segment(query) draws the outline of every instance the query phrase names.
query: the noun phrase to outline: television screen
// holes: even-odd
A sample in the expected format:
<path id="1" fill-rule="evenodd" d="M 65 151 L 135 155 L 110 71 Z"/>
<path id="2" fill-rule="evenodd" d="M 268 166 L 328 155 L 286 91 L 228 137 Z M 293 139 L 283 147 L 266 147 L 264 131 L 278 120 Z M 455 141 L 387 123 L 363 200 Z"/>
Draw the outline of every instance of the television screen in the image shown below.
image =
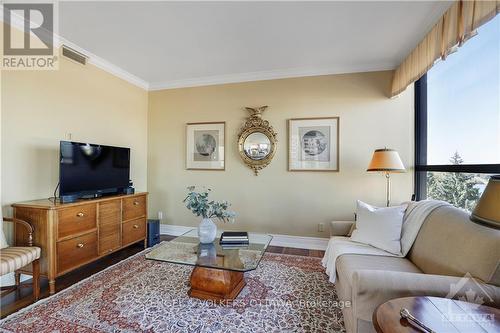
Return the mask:
<path id="1" fill-rule="evenodd" d="M 115 147 L 85 143 L 62 141 L 60 143 L 60 195 L 77 194 L 81 195 L 112 192 L 116 192 L 116 190 L 128 187 L 130 176 L 130 148 Z"/>

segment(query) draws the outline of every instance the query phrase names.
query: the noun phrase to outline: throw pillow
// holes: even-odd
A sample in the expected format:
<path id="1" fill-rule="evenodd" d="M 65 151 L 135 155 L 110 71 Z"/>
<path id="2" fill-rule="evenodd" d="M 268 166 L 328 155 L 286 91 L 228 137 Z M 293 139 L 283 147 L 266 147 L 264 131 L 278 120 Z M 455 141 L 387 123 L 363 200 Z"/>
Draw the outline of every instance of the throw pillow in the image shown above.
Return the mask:
<path id="1" fill-rule="evenodd" d="M 357 214 L 356 229 L 352 232 L 351 240 L 357 242 L 370 245 L 396 255 L 401 255 L 401 234 L 404 215 L 407 205 L 396 206 L 392 207 L 375 207 L 358 200 L 357 203 Z"/>

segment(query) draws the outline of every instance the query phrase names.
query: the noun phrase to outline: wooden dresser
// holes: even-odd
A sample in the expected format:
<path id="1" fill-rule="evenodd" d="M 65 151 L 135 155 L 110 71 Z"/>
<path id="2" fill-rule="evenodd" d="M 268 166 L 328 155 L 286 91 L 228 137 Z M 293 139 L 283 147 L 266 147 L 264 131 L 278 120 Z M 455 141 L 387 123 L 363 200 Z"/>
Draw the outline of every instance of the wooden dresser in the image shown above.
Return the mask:
<path id="1" fill-rule="evenodd" d="M 142 241 L 146 244 L 147 222 L 147 193 L 137 193 L 132 195 L 113 196 L 64 204 L 47 199 L 13 204 L 14 217 L 30 222 L 34 228 L 34 245 L 41 247 L 40 271 L 42 276 L 48 277 L 49 282 L 49 290 L 52 295 L 55 291 L 55 279 L 60 276 L 77 268 L 137 242 Z M 27 235 L 23 228 L 15 228 L 15 243 L 21 245 L 26 243 Z M 31 267 L 25 267 L 16 273 L 31 274 Z"/>

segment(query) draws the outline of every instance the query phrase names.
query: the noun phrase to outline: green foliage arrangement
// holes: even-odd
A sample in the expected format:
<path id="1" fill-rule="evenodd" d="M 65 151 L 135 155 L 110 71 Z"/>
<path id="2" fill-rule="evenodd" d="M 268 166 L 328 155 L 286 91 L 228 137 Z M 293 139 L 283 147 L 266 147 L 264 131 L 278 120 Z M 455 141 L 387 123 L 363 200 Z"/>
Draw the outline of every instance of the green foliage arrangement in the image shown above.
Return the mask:
<path id="1" fill-rule="evenodd" d="M 204 218 L 217 218 L 221 221 L 225 223 L 227 222 L 234 223 L 236 213 L 228 210 L 230 204 L 226 201 L 209 201 L 208 196 L 212 189 L 205 189 L 201 192 L 197 192 L 195 186 L 190 186 L 187 188 L 188 192 L 187 197 L 182 201 L 186 204 L 186 208 L 193 212 L 196 216 L 200 216 Z"/>

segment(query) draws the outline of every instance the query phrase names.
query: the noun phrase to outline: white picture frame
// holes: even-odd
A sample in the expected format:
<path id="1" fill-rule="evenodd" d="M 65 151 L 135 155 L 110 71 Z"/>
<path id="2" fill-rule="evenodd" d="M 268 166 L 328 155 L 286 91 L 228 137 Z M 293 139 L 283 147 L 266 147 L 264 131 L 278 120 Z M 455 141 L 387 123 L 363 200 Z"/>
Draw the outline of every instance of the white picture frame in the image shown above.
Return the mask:
<path id="1" fill-rule="evenodd" d="M 340 168 L 339 153 L 339 117 L 321 117 L 319 118 L 294 118 L 288 120 L 288 171 L 318 171 L 339 172 Z"/>
<path id="2" fill-rule="evenodd" d="M 225 171 L 225 122 L 201 122 L 199 123 L 186 123 L 186 170 L 206 170 Z"/>

